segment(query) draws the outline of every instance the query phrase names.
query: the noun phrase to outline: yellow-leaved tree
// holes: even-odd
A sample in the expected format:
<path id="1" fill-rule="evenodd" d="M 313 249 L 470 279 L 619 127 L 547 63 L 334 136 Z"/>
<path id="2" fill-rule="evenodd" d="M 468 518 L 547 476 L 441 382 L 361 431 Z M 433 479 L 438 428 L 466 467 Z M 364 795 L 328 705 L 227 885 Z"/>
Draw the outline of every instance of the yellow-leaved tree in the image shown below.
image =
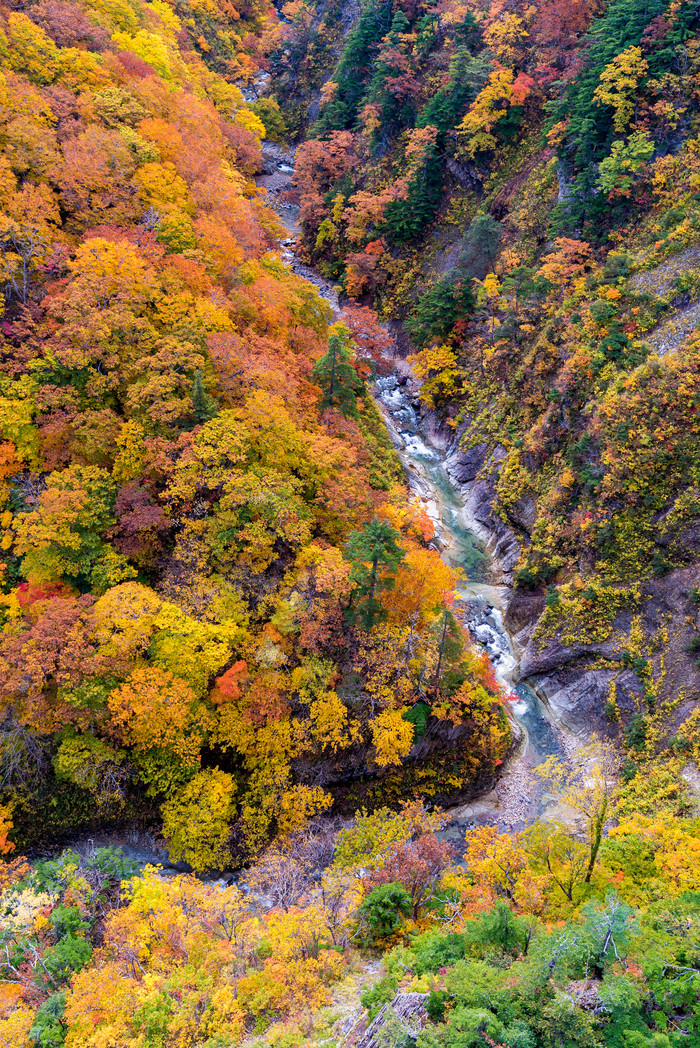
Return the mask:
<path id="1" fill-rule="evenodd" d="M 402 759 L 408 754 L 413 743 L 414 731 L 413 725 L 403 717 L 403 711 L 399 709 L 386 709 L 375 717 L 371 723 L 372 739 L 375 749 L 375 761 L 380 768 L 401 764 Z"/>
<path id="2" fill-rule="evenodd" d="M 611 816 L 611 801 L 616 784 L 619 758 L 612 746 L 595 738 L 592 742 L 577 753 L 577 760 L 573 766 L 565 764 L 556 757 L 551 756 L 534 771 L 554 799 L 585 821 L 589 856 L 584 881 L 590 883 L 601 845 L 604 827 Z"/>
<path id="3" fill-rule="evenodd" d="M 419 395 L 422 402 L 430 409 L 434 408 L 438 402 L 450 397 L 457 392 L 461 373 L 454 350 L 446 344 L 432 346 L 408 358 L 421 382 Z"/>
<path id="4" fill-rule="evenodd" d="M 648 63 L 643 54 L 641 47 L 633 46 L 620 53 L 606 66 L 601 75 L 599 85 L 596 89 L 593 97 L 597 104 L 608 104 L 614 109 L 613 121 L 615 130 L 623 134 L 627 129 L 635 112 L 638 85 L 648 71 Z"/>
<path id="5" fill-rule="evenodd" d="M 232 776 L 216 768 L 203 770 L 197 774 L 162 807 L 163 834 L 168 843 L 169 855 L 173 861 L 183 860 L 189 863 L 196 872 L 214 868 L 225 868 L 231 857 L 228 845 L 235 809 L 234 800 L 236 785 Z"/>

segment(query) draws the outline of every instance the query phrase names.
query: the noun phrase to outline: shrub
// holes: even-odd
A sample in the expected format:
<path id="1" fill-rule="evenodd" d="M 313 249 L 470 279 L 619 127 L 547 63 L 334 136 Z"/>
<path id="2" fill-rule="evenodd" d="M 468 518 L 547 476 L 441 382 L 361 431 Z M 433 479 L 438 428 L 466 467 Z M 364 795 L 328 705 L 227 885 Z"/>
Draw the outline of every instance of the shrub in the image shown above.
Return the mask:
<path id="1" fill-rule="evenodd" d="M 371 891 L 361 905 L 358 912 L 361 920 L 365 922 L 369 930 L 369 937 L 374 941 L 390 936 L 400 927 L 403 917 L 407 917 L 411 913 L 412 905 L 410 895 L 402 885 L 395 881 L 379 886 Z"/>

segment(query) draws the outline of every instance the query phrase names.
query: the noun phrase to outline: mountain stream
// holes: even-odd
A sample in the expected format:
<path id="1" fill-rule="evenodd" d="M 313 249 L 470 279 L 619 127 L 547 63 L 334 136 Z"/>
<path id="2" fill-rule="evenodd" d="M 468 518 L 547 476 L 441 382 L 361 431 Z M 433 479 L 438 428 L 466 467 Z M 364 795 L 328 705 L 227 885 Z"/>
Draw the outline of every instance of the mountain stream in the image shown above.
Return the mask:
<path id="1" fill-rule="evenodd" d="M 383 415 L 392 440 L 403 465 L 410 490 L 422 502 L 434 525 L 436 545 L 447 563 L 462 574 L 455 607 L 475 642 L 488 653 L 498 680 L 511 694 L 511 719 L 518 740 L 493 791 L 451 811 L 447 836 L 460 837 L 466 827 L 486 823 L 497 824 L 504 829 L 519 829 L 546 813 L 546 803 L 541 787 L 533 779 L 532 770 L 550 755 L 565 756 L 565 738 L 561 728 L 553 722 L 545 703 L 529 684 L 518 680 L 518 656 L 502 620 L 509 589 L 492 583 L 496 567 L 467 523 L 464 502 L 458 486 L 445 470 L 445 453 L 433 445 L 422 424 L 420 409 L 410 391 L 416 380 L 405 381 L 410 373 L 407 363 L 398 357 L 389 361 L 395 372 L 375 380 L 371 392 Z M 265 143 L 266 172 L 257 182 L 267 190 L 268 200 L 290 235 L 283 244 L 282 257 L 295 272 L 315 285 L 337 316 L 340 309 L 337 291 L 324 277 L 299 261 L 293 250 L 300 233 L 296 208 L 285 200 L 285 192 L 292 188 L 294 154 Z"/>

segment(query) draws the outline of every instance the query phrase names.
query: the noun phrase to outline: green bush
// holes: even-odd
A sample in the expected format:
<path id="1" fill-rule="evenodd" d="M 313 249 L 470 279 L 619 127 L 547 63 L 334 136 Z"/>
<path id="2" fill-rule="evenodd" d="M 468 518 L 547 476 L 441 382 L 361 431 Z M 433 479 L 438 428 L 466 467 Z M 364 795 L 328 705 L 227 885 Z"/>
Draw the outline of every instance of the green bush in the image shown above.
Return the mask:
<path id="1" fill-rule="evenodd" d="M 65 992 L 53 993 L 45 1002 L 40 1005 L 35 1015 L 34 1022 L 29 1032 L 29 1041 L 41 1048 L 63 1048 L 65 1040 L 65 1029 L 61 1021 L 65 1006 Z"/>
<path id="2" fill-rule="evenodd" d="M 88 964 L 92 956 L 92 946 L 85 939 L 70 933 L 60 939 L 58 943 L 47 951 L 43 957 L 43 964 L 48 974 L 54 982 L 68 980 L 74 973 L 78 972 Z"/>
<path id="3" fill-rule="evenodd" d="M 403 918 L 408 916 L 411 912 L 412 906 L 411 897 L 401 883 L 391 882 L 377 887 L 370 892 L 361 905 L 358 912 L 361 921 L 365 923 L 369 930 L 369 937 L 373 942 L 393 934 L 400 926 Z"/>

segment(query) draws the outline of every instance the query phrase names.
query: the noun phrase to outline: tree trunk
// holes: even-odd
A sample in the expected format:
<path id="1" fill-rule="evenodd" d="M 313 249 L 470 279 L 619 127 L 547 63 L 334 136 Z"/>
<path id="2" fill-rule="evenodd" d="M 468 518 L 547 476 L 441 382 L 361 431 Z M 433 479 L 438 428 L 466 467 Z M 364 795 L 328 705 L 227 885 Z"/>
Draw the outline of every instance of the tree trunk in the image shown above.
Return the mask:
<path id="1" fill-rule="evenodd" d="M 378 554 L 375 554 L 372 561 L 372 568 L 370 578 L 370 587 L 368 599 L 368 607 L 370 626 L 373 624 L 374 611 L 373 607 L 378 563 Z"/>
<path id="2" fill-rule="evenodd" d="M 590 859 L 585 879 L 585 883 L 590 883 L 591 878 L 595 865 L 602 838 L 602 834 L 608 803 L 606 798 L 603 804 L 601 811 L 594 824 L 594 830 L 591 844 Z"/>
<path id="3" fill-rule="evenodd" d="M 440 643 L 439 652 L 439 656 L 435 674 L 434 685 L 434 689 L 437 694 L 438 688 L 442 661 L 447 627 L 447 613 L 445 610 L 444 615 L 443 626 Z"/>

